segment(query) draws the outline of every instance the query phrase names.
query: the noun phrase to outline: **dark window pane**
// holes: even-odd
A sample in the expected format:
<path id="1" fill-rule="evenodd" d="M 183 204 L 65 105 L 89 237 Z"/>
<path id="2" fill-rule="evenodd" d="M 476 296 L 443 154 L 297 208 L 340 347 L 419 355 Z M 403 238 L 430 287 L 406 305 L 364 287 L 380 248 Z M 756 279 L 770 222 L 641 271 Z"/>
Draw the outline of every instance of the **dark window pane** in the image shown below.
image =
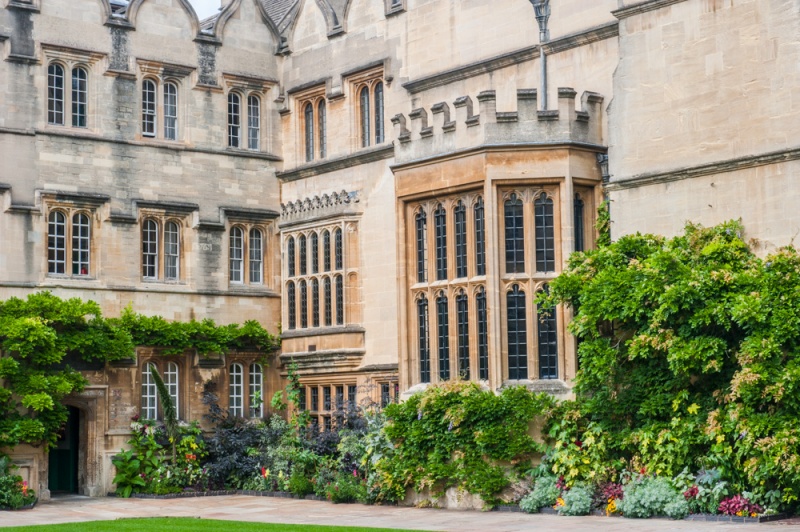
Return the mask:
<path id="1" fill-rule="evenodd" d="M 308 328 L 308 301 L 307 286 L 306 281 L 302 281 L 299 283 L 300 293 L 300 324 L 301 328 Z"/>
<path id="2" fill-rule="evenodd" d="M 478 348 L 479 378 L 482 380 L 488 380 L 489 376 L 488 365 L 488 338 L 487 315 L 486 297 L 485 290 L 481 289 L 476 298 L 476 311 L 478 323 Z"/>
<path id="3" fill-rule="evenodd" d="M 470 379 L 469 337 L 468 312 L 468 299 L 466 294 L 463 293 L 456 297 L 457 312 L 458 360 L 458 370 L 460 378 L 466 380 Z"/>
<path id="4" fill-rule="evenodd" d="M 420 382 L 426 383 L 430 382 L 430 353 L 429 330 L 428 301 L 423 297 L 417 301 L 418 321 L 418 345 L 420 365 Z"/>
<path id="5" fill-rule="evenodd" d="M 341 229 L 337 229 L 334 231 L 335 249 L 335 266 L 336 270 L 343 270 L 343 238 Z"/>
<path id="6" fill-rule="evenodd" d="M 574 227 L 575 247 L 575 251 L 585 251 L 584 234 L 584 203 L 580 196 L 576 193 L 574 201 Z"/>
<path id="7" fill-rule="evenodd" d="M 319 297 L 319 281 L 316 279 L 312 279 L 312 327 L 319 327 L 320 323 L 320 310 L 319 306 L 320 302 Z"/>
<path id="8" fill-rule="evenodd" d="M 324 304 L 325 326 L 332 326 L 332 289 L 330 277 L 326 277 L 323 282 Z"/>
<path id="9" fill-rule="evenodd" d="M 362 147 L 366 147 L 370 146 L 370 96 L 368 87 L 363 87 L 360 92 L 360 105 L 361 125 Z"/>
<path id="10" fill-rule="evenodd" d="M 295 286 L 293 282 L 289 282 L 287 286 L 288 311 L 289 329 L 291 330 L 296 328 L 296 299 Z"/>
<path id="11" fill-rule="evenodd" d="M 426 214 L 421 211 L 416 216 L 415 220 L 416 230 L 416 250 L 417 278 L 418 282 L 427 282 L 427 221 Z"/>
<path id="12" fill-rule="evenodd" d="M 524 264 L 524 239 L 523 216 L 523 202 L 514 194 L 504 203 L 505 235 L 506 273 L 520 273 L 525 271 Z"/>
<path id="13" fill-rule="evenodd" d="M 296 264 L 295 255 L 295 241 L 293 237 L 290 237 L 287 241 L 287 256 L 288 276 L 291 277 L 295 276 L 295 262 Z"/>
<path id="14" fill-rule="evenodd" d="M 309 409 L 312 411 L 319 411 L 319 387 L 315 386 L 311 388 L 311 404 Z"/>
<path id="15" fill-rule="evenodd" d="M 317 233 L 312 233 L 310 237 L 311 251 L 310 249 L 311 259 L 311 273 L 319 273 L 319 256 L 318 241 L 318 237 Z"/>
<path id="16" fill-rule="evenodd" d="M 467 277 L 467 241 L 466 218 L 466 208 L 462 202 L 459 202 L 454 212 L 455 237 L 456 273 L 456 278 L 463 278 Z"/>
<path id="17" fill-rule="evenodd" d="M 343 280 L 342 276 L 337 276 L 335 281 L 336 299 L 336 321 L 337 325 L 344 325 L 344 313 L 343 290 Z"/>
<path id="18" fill-rule="evenodd" d="M 536 242 L 536 270 L 540 272 L 550 272 L 555 271 L 555 252 L 553 200 L 543 195 L 535 201 L 535 220 Z"/>
<path id="19" fill-rule="evenodd" d="M 527 349 L 526 300 L 525 293 L 519 290 L 519 285 L 514 285 L 512 290 L 507 295 L 507 318 L 509 379 L 528 379 L 527 362 Z"/>
<path id="20" fill-rule="evenodd" d="M 327 154 L 327 141 L 326 137 L 327 133 L 326 116 L 326 104 L 324 100 L 321 100 L 318 105 L 318 125 L 319 147 L 319 158 L 325 158 Z"/>
<path id="21" fill-rule="evenodd" d="M 380 82 L 375 85 L 374 91 L 375 109 L 375 144 L 381 144 L 384 140 L 384 97 L 383 84 Z"/>
<path id="22" fill-rule="evenodd" d="M 536 310 L 538 318 L 538 330 L 539 374 L 539 379 L 558 379 L 558 352 L 557 321 L 555 309 L 543 310 L 537 305 Z"/>
<path id="23" fill-rule="evenodd" d="M 484 206 L 482 198 L 478 198 L 474 208 L 475 236 L 476 270 L 476 275 L 485 275 L 486 271 L 485 270 L 485 227 Z"/>
<path id="24" fill-rule="evenodd" d="M 307 275 L 307 241 L 306 236 L 302 235 L 298 238 L 299 258 L 299 275 Z"/>
<path id="25" fill-rule="evenodd" d="M 450 379 L 449 323 L 448 300 L 443 294 L 436 299 L 437 307 L 438 343 L 439 375 L 440 380 L 445 381 Z"/>
<path id="26" fill-rule="evenodd" d="M 331 246 L 330 233 L 327 229 L 323 233 L 323 267 L 325 272 L 329 272 L 331 269 Z"/>
<path id="27" fill-rule="evenodd" d="M 314 128 L 313 105 L 309 103 L 304 106 L 305 144 L 305 151 L 306 161 L 312 161 L 314 158 Z"/>
<path id="28" fill-rule="evenodd" d="M 443 206 L 440 204 L 434 213 L 435 230 L 436 266 L 437 280 L 447 280 L 447 246 L 446 223 L 446 212 Z"/>

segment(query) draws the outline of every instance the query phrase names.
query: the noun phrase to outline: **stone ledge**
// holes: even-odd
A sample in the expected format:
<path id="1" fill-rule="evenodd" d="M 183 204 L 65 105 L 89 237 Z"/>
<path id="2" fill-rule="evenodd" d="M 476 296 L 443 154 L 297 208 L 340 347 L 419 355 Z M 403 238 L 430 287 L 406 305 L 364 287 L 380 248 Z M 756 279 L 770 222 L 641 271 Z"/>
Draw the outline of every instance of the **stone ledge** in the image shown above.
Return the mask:
<path id="1" fill-rule="evenodd" d="M 610 13 L 620 20 L 626 18 L 642 14 L 651 11 L 657 10 L 668 6 L 686 1 L 687 0 L 647 0 L 631 5 L 613 11 Z"/>
<path id="2" fill-rule="evenodd" d="M 302 338 L 306 337 L 321 336 L 354 333 L 365 333 L 366 329 L 362 326 L 350 325 L 345 326 L 301 329 L 286 330 L 282 332 L 281 337 L 283 339 Z"/>
<path id="3" fill-rule="evenodd" d="M 582 31 L 556 38 L 542 45 L 542 49 L 546 54 L 550 55 L 619 36 L 619 22 L 614 21 L 609 23 Z"/>
<path id="4" fill-rule="evenodd" d="M 394 148 L 393 144 L 386 145 L 360 150 L 353 154 L 298 167 L 292 170 L 277 173 L 275 177 L 284 182 L 288 182 L 315 176 L 364 164 L 391 158 L 394 156 Z"/>

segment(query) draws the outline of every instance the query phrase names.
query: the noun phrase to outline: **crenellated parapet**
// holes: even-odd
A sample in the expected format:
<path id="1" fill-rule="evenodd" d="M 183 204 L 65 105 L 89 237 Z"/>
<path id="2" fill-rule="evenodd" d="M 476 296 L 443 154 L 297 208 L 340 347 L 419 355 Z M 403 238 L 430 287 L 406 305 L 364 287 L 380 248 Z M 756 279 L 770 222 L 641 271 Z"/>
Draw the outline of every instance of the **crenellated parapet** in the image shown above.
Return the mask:
<path id="1" fill-rule="evenodd" d="M 475 101 L 469 96 L 458 97 L 452 104 L 445 102 L 438 103 L 427 109 L 422 107 L 414 109 L 407 115 L 399 114 L 391 118 L 395 131 L 396 145 L 395 154 L 396 162 L 401 164 L 484 146 L 531 144 L 546 145 L 570 144 L 602 146 L 602 105 L 604 98 L 599 94 L 587 91 L 581 95 L 580 108 L 576 105 L 577 92 L 571 88 L 558 88 L 558 110 L 538 110 L 537 89 L 518 89 L 516 98 L 517 110 L 510 112 L 498 112 L 496 92 L 492 90 L 479 93 Z"/>

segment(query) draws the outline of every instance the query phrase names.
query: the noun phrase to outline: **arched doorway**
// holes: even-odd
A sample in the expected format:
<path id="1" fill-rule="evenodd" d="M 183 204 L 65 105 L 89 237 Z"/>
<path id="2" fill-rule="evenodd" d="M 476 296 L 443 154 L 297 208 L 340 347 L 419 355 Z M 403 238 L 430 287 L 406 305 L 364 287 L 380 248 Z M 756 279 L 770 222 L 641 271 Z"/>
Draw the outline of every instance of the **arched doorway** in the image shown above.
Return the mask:
<path id="1" fill-rule="evenodd" d="M 66 424 L 59 435 L 56 447 L 49 451 L 48 476 L 48 484 L 51 494 L 79 493 L 78 475 L 79 471 L 80 427 L 81 412 L 77 407 L 67 406 L 69 414 Z"/>

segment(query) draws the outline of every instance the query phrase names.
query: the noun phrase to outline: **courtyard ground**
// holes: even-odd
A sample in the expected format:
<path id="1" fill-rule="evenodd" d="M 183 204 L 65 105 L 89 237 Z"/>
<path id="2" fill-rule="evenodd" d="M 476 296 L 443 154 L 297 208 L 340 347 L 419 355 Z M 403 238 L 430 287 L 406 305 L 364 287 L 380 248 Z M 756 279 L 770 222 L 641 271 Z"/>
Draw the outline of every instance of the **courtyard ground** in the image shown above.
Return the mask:
<path id="1" fill-rule="evenodd" d="M 684 531 L 727 532 L 800 530 L 800 519 L 755 525 L 749 524 L 714 523 L 653 519 L 643 520 L 597 517 L 567 517 L 498 512 L 455 511 L 349 504 L 336 505 L 325 502 L 264 497 L 232 496 L 162 500 L 72 497 L 56 498 L 29 511 L 0 512 L 0 527 L 64 523 L 78 523 L 88 521 L 140 517 L 189 517 L 256 522 L 398 528 L 435 531 L 477 532 L 543 531 L 607 531 L 634 530 L 638 532 Z"/>

